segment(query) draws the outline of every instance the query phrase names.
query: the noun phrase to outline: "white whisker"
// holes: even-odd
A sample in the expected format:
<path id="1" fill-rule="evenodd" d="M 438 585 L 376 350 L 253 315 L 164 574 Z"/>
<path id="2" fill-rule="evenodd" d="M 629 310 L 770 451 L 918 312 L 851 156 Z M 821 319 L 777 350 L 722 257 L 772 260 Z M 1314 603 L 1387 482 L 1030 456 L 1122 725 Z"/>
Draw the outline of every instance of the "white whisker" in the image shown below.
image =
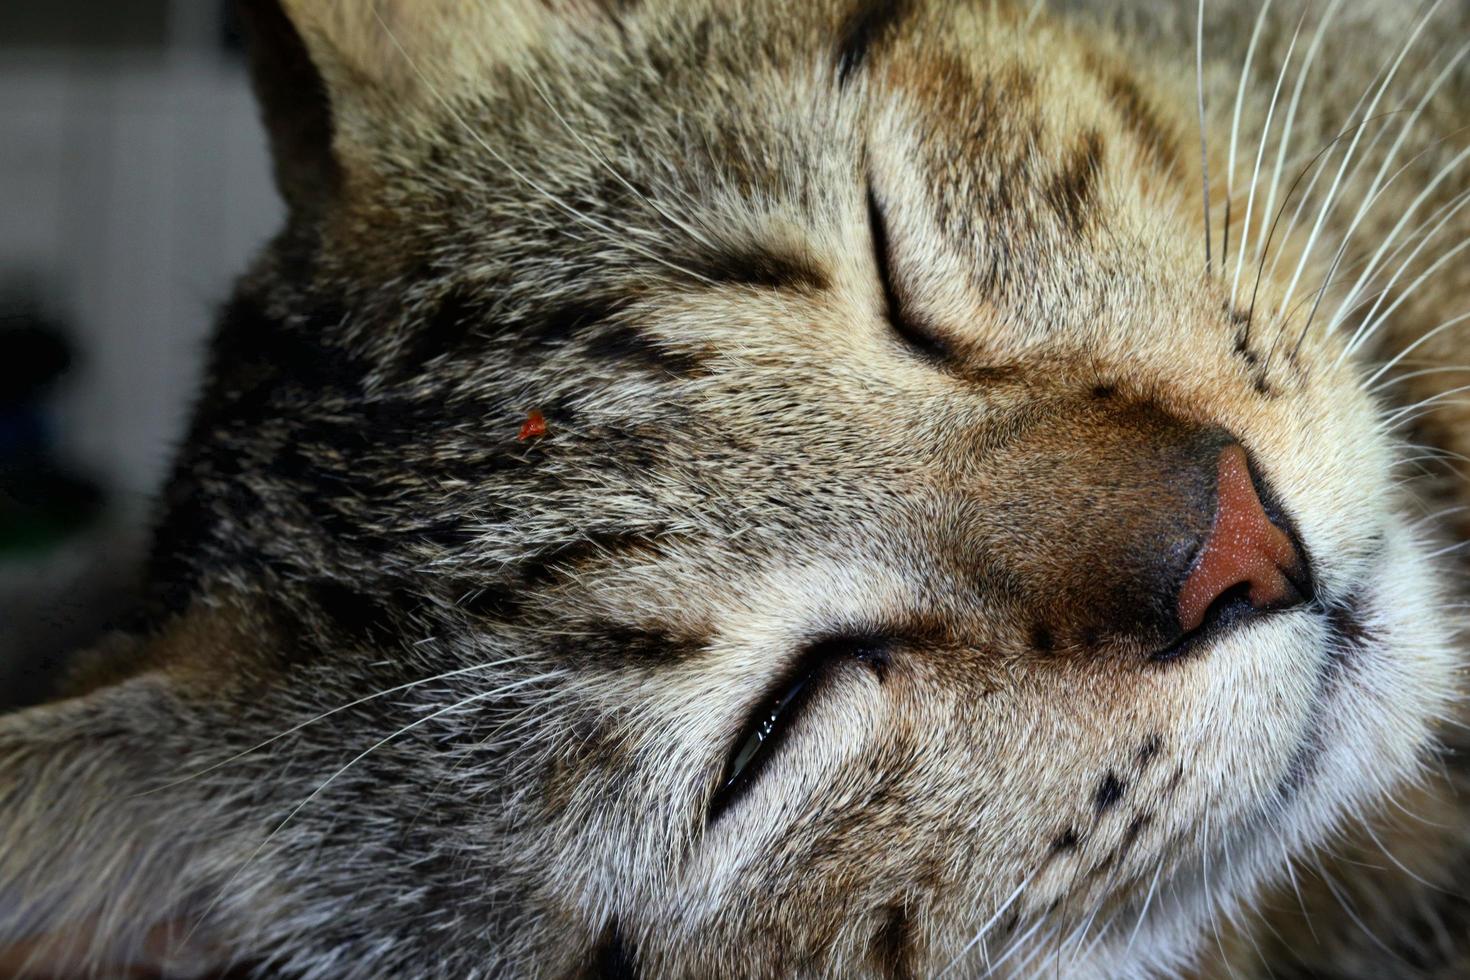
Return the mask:
<path id="1" fill-rule="evenodd" d="M 1297 76 L 1285 119 L 1262 221 L 1261 231 L 1255 253 L 1264 260 L 1268 227 L 1266 218 L 1276 214 L 1276 201 L 1287 153 L 1305 86 L 1329 26 L 1343 0 L 1332 0 L 1319 23 Z"/>
<path id="2" fill-rule="evenodd" d="M 1260 135 L 1247 198 L 1246 210 L 1242 226 L 1241 244 L 1237 252 L 1237 261 L 1231 288 L 1230 301 L 1233 307 L 1237 298 L 1241 275 L 1244 268 L 1261 168 L 1281 90 L 1299 38 L 1306 10 L 1298 22 L 1279 70 Z M 1267 223 L 1263 220 L 1262 229 Z"/>
<path id="3" fill-rule="evenodd" d="M 639 200 L 646 204 L 675 229 L 683 232 L 692 240 L 712 250 L 717 248 L 700 230 L 672 214 L 650 197 L 640 191 L 623 176 L 602 153 L 588 142 L 570 123 L 556 106 L 543 84 L 522 69 L 519 73 L 526 84 L 530 85 L 566 132 L 582 146 L 603 169 Z"/>
<path id="4" fill-rule="evenodd" d="M 1362 346 L 1392 315 L 1401 306 L 1411 298 L 1424 283 L 1428 281 L 1470 244 L 1470 237 L 1466 237 L 1432 263 L 1404 289 L 1390 305 L 1373 319 L 1366 320 L 1355 333 L 1353 339 L 1338 359 L 1339 363 L 1348 355 Z M 1385 297 L 1398 277 L 1423 247 L 1422 243 L 1407 259 L 1385 289 Z"/>
<path id="5" fill-rule="evenodd" d="M 1457 400 L 1447 401 L 1457 395 L 1470 391 L 1470 385 L 1463 385 L 1437 393 L 1411 405 L 1405 406 L 1385 417 L 1384 424 L 1390 428 L 1400 425 L 1407 419 L 1411 417 L 1416 418 L 1426 414 L 1427 410 L 1443 404 L 1462 404 L 1464 400 Z"/>
<path id="6" fill-rule="evenodd" d="M 1245 92 L 1254 58 L 1266 20 L 1266 16 L 1274 0 L 1265 0 L 1257 15 L 1241 70 L 1235 101 L 1227 161 L 1226 188 L 1226 209 L 1223 233 L 1222 258 L 1222 274 L 1229 254 L 1230 214 L 1234 196 L 1234 182 L 1237 151 L 1241 119 L 1245 98 Z"/>
<path id="7" fill-rule="evenodd" d="M 492 690 L 471 695 L 432 712 L 402 727 L 375 742 L 327 777 L 309 795 L 294 806 L 228 878 L 199 916 L 185 937 L 186 941 L 210 915 L 232 885 L 293 819 L 339 778 L 357 764 L 379 749 L 424 724 L 478 702 L 503 695 L 512 690 L 562 676 L 563 671 L 554 671 L 543 674 L 534 675 Z"/>
<path id="8" fill-rule="evenodd" d="M 987 933 L 1000 919 L 1014 902 L 1021 896 L 1025 889 L 1039 872 L 1039 868 L 1025 878 L 995 912 L 981 927 L 973 938 L 964 946 L 960 952 L 946 967 L 941 973 L 941 977 L 949 973 L 957 964 L 961 962 L 977 942 L 981 942 Z"/>
<path id="9" fill-rule="evenodd" d="M 612 241 L 620 242 L 640 255 L 681 274 L 710 285 L 716 285 L 713 281 L 695 271 L 679 265 L 647 249 L 627 241 L 628 229 L 617 229 L 568 205 L 558 196 L 531 178 L 483 138 L 431 81 L 375 8 L 374 14 L 381 28 L 429 93 L 474 142 L 478 145 L 510 174 L 574 220 L 608 235 Z"/>
<path id="10" fill-rule="evenodd" d="M 1337 196 L 1364 130 L 1360 128 L 1345 152 L 1341 163 L 1321 207 L 1295 270 L 1287 286 L 1280 304 L 1280 309 L 1285 309 L 1295 292 L 1328 216 L 1337 206 Z M 1442 1 L 1434 0 L 1401 47 L 1397 55 L 1367 107 L 1365 114 L 1371 116 L 1405 60 Z"/>
<path id="11" fill-rule="evenodd" d="M 1378 390 L 1384 385 L 1376 384 L 1383 375 L 1397 365 L 1411 352 L 1437 335 L 1456 326 L 1470 318 L 1470 312 L 1458 316 L 1442 322 L 1430 330 L 1424 333 L 1378 369 L 1364 382 L 1370 391 Z M 1406 378 L 1439 371 L 1466 370 L 1470 368 L 1436 368 L 1396 378 L 1387 383 L 1395 383 Z"/>
<path id="12" fill-rule="evenodd" d="M 1204 230 L 1205 272 L 1207 278 L 1211 272 L 1212 262 L 1211 200 L 1210 187 L 1206 105 L 1203 64 L 1203 45 L 1205 0 L 1198 0 L 1196 34 L 1196 87 L 1201 159 Z"/>
<path id="13" fill-rule="evenodd" d="M 144 796 L 171 788 L 212 772 L 336 714 L 392 694 L 405 691 L 441 680 L 487 670 L 530 659 L 528 654 L 456 669 L 384 689 L 318 714 L 286 729 L 276 735 L 262 741 L 205 768 L 160 786 L 152 788 L 135 795 Z"/>

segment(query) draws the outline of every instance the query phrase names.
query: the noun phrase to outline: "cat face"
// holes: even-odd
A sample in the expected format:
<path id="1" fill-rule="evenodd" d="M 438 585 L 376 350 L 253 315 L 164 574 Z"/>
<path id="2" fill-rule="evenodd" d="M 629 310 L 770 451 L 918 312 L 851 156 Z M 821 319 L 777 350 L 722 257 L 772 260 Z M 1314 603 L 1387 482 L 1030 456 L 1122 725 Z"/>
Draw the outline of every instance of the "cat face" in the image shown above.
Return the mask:
<path id="1" fill-rule="evenodd" d="M 375 12 L 292 2 L 257 14 L 259 73 L 293 221 L 229 305 L 159 533 L 153 627 L 96 668 L 128 679 L 7 723 L 7 808 L 95 798 L 99 786 L 129 786 L 126 827 L 83 824 L 63 845 L 40 823 L 18 825 L 20 864 L 0 862 L 0 896 L 16 904 L 17 939 L 81 921 L 114 956 L 140 957 L 139 939 L 95 924 L 118 907 L 150 923 L 204 922 L 185 945 L 204 959 L 252 958 L 284 968 L 678 975 L 926 975 L 1070 960 L 1073 972 L 1108 977 L 1186 957 L 1207 921 L 1411 772 L 1451 686 L 1445 598 L 1395 482 L 1396 449 L 1345 332 L 1306 327 L 1292 305 L 1316 290 L 1326 265 L 1286 234 L 1277 272 L 1233 279 L 1239 252 L 1206 256 L 1191 94 L 1098 36 L 1000 5 L 637 5 L 623 12 L 537 5 L 384 4 Z M 1260 227 L 1237 214 L 1224 225 L 1261 252 Z M 27 755 L 53 758 L 49 782 L 31 772 Z M 127 876 L 94 870 L 121 852 Z"/>

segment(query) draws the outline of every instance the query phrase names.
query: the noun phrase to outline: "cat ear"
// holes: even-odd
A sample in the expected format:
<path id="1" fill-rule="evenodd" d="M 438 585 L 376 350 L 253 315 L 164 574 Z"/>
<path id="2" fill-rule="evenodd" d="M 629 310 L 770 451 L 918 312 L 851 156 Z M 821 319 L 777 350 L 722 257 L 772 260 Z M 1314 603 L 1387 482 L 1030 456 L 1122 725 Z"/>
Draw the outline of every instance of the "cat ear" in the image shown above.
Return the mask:
<path id="1" fill-rule="evenodd" d="M 407 127 L 464 91 L 493 84 L 493 70 L 525 65 L 538 44 L 558 29 L 607 21 L 609 0 L 239 0 L 256 90 L 271 137 L 278 183 L 292 208 L 319 206 L 340 188 L 343 172 L 362 162 L 386 131 Z"/>
<path id="2" fill-rule="evenodd" d="M 253 85 L 270 142 L 277 186 L 290 209 L 295 213 L 318 210 L 334 199 L 340 189 L 341 171 L 333 149 L 333 113 L 325 83 L 296 27 L 282 10 L 279 0 L 239 0 L 237 8 L 245 35 Z"/>
<path id="3" fill-rule="evenodd" d="M 192 728 L 163 674 L 149 673 L 61 702 L 0 717 L 0 977 L 136 976 L 140 975 L 197 976 L 228 964 L 229 957 L 211 925 L 199 919 L 222 884 L 216 859 L 234 840 L 216 808 L 187 782 L 169 787 L 188 751 L 179 731 Z"/>

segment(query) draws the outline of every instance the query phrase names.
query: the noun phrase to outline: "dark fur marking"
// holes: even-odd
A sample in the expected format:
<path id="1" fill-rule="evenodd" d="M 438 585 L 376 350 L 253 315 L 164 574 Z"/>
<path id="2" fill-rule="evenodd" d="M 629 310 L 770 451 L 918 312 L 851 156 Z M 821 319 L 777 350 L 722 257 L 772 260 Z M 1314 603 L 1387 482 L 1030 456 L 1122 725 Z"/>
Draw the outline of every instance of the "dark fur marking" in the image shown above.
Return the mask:
<path id="1" fill-rule="evenodd" d="M 590 469 L 608 470 L 646 480 L 648 473 L 667 464 L 665 453 L 669 440 L 669 431 L 664 422 L 655 422 L 636 422 L 625 425 L 615 424 L 601 424 L 584 427 L 578 435 L 584 437 L 584 444 L 595 446 L 597 451 L 583 459 L 583 464 Z"/>
<path id="2" fill-rule="evenodd" d="M 594 624 L 572 637 L 568 637 L 561 645 L 563 654 L 581 657 L 603 659 L 598 654 L 605 653 L 607 660 L 620 664 L 635 663 L 652 665 L 674 663 L 699 652 L 707 645 L 709 638 L 704 636 L 677 636 L 663 629 L 608 622 Z"/>
<path id="3" fill-rule="evenodd" d="M 1327 669 L 1327 679 L 1333 680 L 1350 667 L 1355 659 L 1378 640 L 1373 631 L 1362 622 L 1358 597 L 1351 597 L 1346 603 L 1329 606 L 1324 610 L 1328 629 L 1333 641 L 1329 647 L 1330 658 Z"/>
<path id="4" fill-rule="evenodd" d="M 1094 806 L 1099 813 L 1104 812 L 1118 802 L 1124 794 L 1126 786 L 1113 771 L 1109 770 L 1098 786 L 1094 800 Z"/>
<path id="5" fill-rule="evenodd" d="M 717 284 L 754 287 L 763 289 L 816 292 L 826 289 L 830 283 L 826 274 L 807 257 L 752 249 L 699 256 L 684 263 L 693 271 Z"/>
<path id="6" fill-rule="evenodd" d="M 956 376 L 968 382 L 980 384 L 997 384 L 1014 381 L 1022 376 L 1022 372 L 1012 366 L 972 365 L 961 361 L 948 366 Z"/>
<path id="7" fill-rule="evenodd" d="M 1245 361 L 1247 365 L 1253 368 L 1257 367 L 1259 363 L 1259 357 L 1249 346 L 1246 332 L 1243 326 L 1237 332 L 1233 349 L 1234 353 Z"/>
<path id="8" fill-rule="evenodd" d="M 1054 636 L 1046 626 L 1039 623 L 1033 626 L 1030 640 L 1033 648 L 1038 652 L 1045 654 L 1051 654 L 1054 650 Z"/>
<path id="9" fill-rule="evenodd" d="M 155 531 L 148 572 L 150 586 L 148 619 L 153 622 L 185 609 L 205 567 L 252 561 L 240 536 L 229 531 L 225 514 L 258 511 L 260 500 L 236 478 L 242 473 L 269 459 L 248 456 L 229 434 L 238 431 L 258 432 L 262 418 L 273 419 L 304 398 L 358 399 L 367 367 L 356 354 L 331 340 L 346 315 L 341 307 L 324 301 L 309 315 L 286 318 L 272 314 L 257 298 L 239 293 L 224 307 L 209 356 L 208 382 L 165 490 L 160 524 Z"/>
<path id="10" fill-rule="evenodd" d="M 523 580 L 528 583 L 536 584 L 550 582 L 567 570 L 597 559 L 633 552 L 647 552 L 656 548 L 656 537 L 651 533 L 624 531 L 613 531 L 596 533 L 551 547 L 519 561 L 516 566 Z"/>
<path id="11" fill-rule="evenodd" d="M 1181 152 L 1175 136 L 1134 80 L 1124 70 L 1103 64 L 1099 59 L 1089 59 L 1089 66 L 1103 84 L 1107 97 L 1154 164 L 1160 169 L 1172 175 L 1182 175 Z"/>
<path id="12" fill-rule="evenodd" d="M 897 980 L 908 980 L 915 975 L 910 961 L 911 925 L 907 912 L 899 905 L 883 910 L 883 923 L 872 938 L 869 949 L 870 960 L 878 974 Z"/>
<path id="13" fill-rule="evenodd" d="M 1117 862 L 1119 856 L 1117 852 L 1111 852 L 1104 857 L 1100 862 L 1088 869 L 1085 876 L 1090 879 L 1099 877 L 1112 869 Z"/>
<path id="14" fill-rule="evenodd" d="M 615 18 L 624 16 L 636 10 L 641 5 L 641 0 L 597 0 L 602 9 Z M 560 12 L 559 5 L 549 3 L 546 5 Z"/>
<path id="15" fill-rule="evenodd" d="M 563 304 L 546 311 L 520 325 L 517 330 L 525 340 L 538 344 L 562 345 L 585 332 L 590 328 L 607 321 L 621 309 L 621 303 L 587 300 L 580 302 Z"/>
<path id="16" fill-rule="evenodd" d="M 1102 134 L 1094 129 L 1083 134 L 1068 155 L 1061 168 L 1052 178 L 1044 194 L 1047 201 L 1073 235 L 1080 235 L 1086 229 L 1091 213 L 1089 207 L 1093 199 L 1104 153 L 1104 142 Z"/>
<path id="17" fill-rule="evenodd" d="M 399 590 L 378 591 L 376 583 L 372 593 L 365 593 L 339 581 L 324 580 L 308 584 L 308 592 L 313 602 L 328 618 L 331 622 L 354 640 L 367 641 L 377 635 L 383 636 L 390 635 L 394 628 L 396 609 L 412 604 L 407 594 Z"/>
<path id="18" fill-rule="evenodd" d="M 673 348 L 658 341 L 629 325 L 620 325 L 600 330 L 588 340 L 586 347 L 588 353 L 598 358 L 630 364 L 680 377 L 689 377 L 707 373 L 707 365 L 714 358 L 712 353 L 702 354 Z"/>
<path id="19" fill-rule="evenodd" d="M 593 952 L 591 961 L 585 975 L 588 980 L 637 980 L 639 974 L 636 961 L 636 952 L 623 936 L 617 922 L 612 922 L 604 930 Z"/>
<path id="20" fill-rule="evenodd" d="M 836 61 L 839 86 L 844 88 L 850 81 L 852 76 L 866 61 L 873 48 L 880 44 L 899 24 L 911 9 L 908 0 L 861 0 L 842 28 L 837 48 Z"/>
<path id="21" fill-rule="evenodd" d="M 1143 829 L 1148 826 L 1152 818 L 1146 815 L 1141 815 L 1134 818 L 1125 830 L 1122 840 L 1115 854 L 1118 860 L 1124 859 L 1136 842 Z"/>
<path id="22" fill-rule="evenodd" d="M 1137 760 L 1140 765 L 1146 765 L 1154 759 L 1161 750 L 1163 742 L 1162 736 L 1157 733 L 1152 733 L 1144 740 L 1137 753 Z"/>
<path id="23" fill-rule="evenodd" d="M 397 356 L 403 375 L 410 377 L 418 373 L 426 363 L 442 355 L 464 351 L 471 341 L 485 339 L 477 330 L 485 318 L 484 306 L 462 287 L 451 290 L 434 311 L 423 323 Z"/>
<path id="24" fill-rule="evenodd" d="M 519 591 L 508 586 L 496 584 L 484 586 L 463 586 L 455 599 L 455 605 L 471 615 L 502 621 L 508 621 L 517 618 L 523 610 L 524 599 Z"/>
<path id="25" fill-rule="evenodd" d="M 256 421 L 253 415 L 292 391 L 309 390 L 313 396 L 332 393 L 352 396 L 360 391 L 367 368 L 360 357 L 330 339 L 347 317 L 340 305 L 324 304 L 308 315 L 285 322 L 270 315 L 260 304 L 247 297 L 238 297 L 226 306 L 210 355 L 210 376 L 216 380 L 210 398 L 202 405 L 198 425 L 218 424 L 224 416 L 251 415 L 250 422 Z"/>
<path id="26" fill-rule="evenodd" d="M 1080 841 L 1079 835 L 1075 828 L 1069 827 L 1053 840 L 1051 846 L 1053 853 L 1063 853 L 1076 849 Z"/>
<path id="27" fill-rule="evenodd" d="M 1356 600 L 1344 604 L 1331 606 L 1327 610 L 1328 625 L 1333 637 L 1341 643 L 1363 649 L 1375 640 L 1374 634 L 1362 623 Z"/>

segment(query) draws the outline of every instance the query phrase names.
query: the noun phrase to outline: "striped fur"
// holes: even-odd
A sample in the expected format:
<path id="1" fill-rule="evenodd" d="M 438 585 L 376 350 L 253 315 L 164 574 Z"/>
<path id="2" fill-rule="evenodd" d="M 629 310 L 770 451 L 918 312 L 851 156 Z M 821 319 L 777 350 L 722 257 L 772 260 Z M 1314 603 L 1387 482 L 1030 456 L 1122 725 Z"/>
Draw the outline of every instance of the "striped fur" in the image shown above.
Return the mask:
<path id="1" fill-rule="evenodd" d="M 813 0 L 424 0 L 252 0 L 253 58 L 290 219 L 222 311 L 207 381 L 160 510 L 148 603 L 133 630 L 80 657 L 66 699 L 0 721 L 0 964 L 106 975 L 129 963 L 178 977 L 231 968 L 268 976 L 969 976 L 1388 975 L 1453 976 L 1464 959 L 1464 815 L 1454 802 L 1459 633 L 1463 481 L 1403 465 L 1422 450 L 1470 454 L 1470 415 L 1454 404 L 1458 364 L 1469 331 L 1428 333 L 1463 310 L 1467 212 L 1440 211 L 1467 187 L 1458 161 L 1470 83 L 1460 67 L 1411 115 L 1469 25 L 1463 7 L 1441 4 L 1421 30 L 1389 0 L 1326 7 L 1279 0 L 1257 20 L 1256 2 L 1172 0 Z M 1168 612 L 1129 585 L 1140 541 L 1187 521 L 1193 449 L 1240 438 L 1315 563 L 1316 600 L 1160 664 Z M 743 735 L 778 710 L 794 718 L 748 775 L 734 764 Z M 1302 925 L 1248 912 L 1296 880 Z M 1405 41 L 1413 41 L 1383 98 L 1357 98 Z M 1201 35 L 1206 157 L 1200 158 L 1195 62 Z M 1409 868 L 1357 868 L 1381 843 Z M 1433 832 L 1397 818 L 1390 804 L 1439 821 Z M 1449 215 L 1431 239 L 1412 235 L 1434 213 Z M 1297 75 L 1327 17 L 1310 75 Z"/>

